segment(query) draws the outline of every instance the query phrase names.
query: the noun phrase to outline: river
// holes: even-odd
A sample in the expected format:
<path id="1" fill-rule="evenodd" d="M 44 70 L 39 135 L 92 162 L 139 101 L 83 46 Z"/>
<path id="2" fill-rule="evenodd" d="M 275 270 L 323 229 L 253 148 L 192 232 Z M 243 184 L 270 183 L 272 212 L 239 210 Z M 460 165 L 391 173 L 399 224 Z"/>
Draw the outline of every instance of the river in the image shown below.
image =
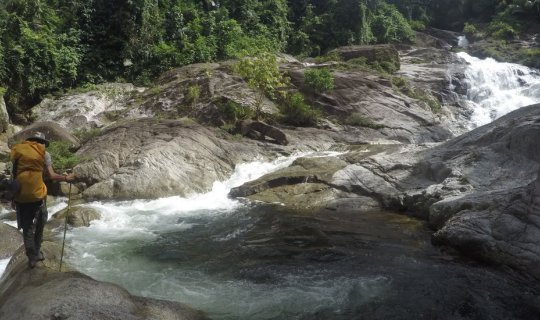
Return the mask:
<path id="1" fill-rule="evenodd" d="M 475 262 L 446 249 L 430 245 L 430 231 L 422 222 L 396 213 L 384 212 L 367 213 L 320 211 L 307 213 L 291 211 L 278 204 L 263 204 L 229 199 L 226 194 L 233 187 L 288 165 L 301 154 L 269 162 L 258 161 L 239 165 L 229 180 L 215 183 L 211 191 L 186 198 L 174 197 L 148 201 L 98 202 L 86 204 L 100 211 L 104 217 L 87 228 L 70 229 L 67 239 L 69 248 L 68 262 L 81 271 L 97 279 L 120 284 L 133 294 L 162 299 L 180 301 L 205 311 L 214 319 L 527 319 L 540 318 L 538 307 L 534 302 L 540 291 L 519 275 Z M 480 126 L 524 105 L 540 102 L 540 77 L 537 71 L 516 65 L 499 63 L 491 59 L 481 60 L 460 52 L 460 57 L 469 65 L 465 72 L 465 80 L 469 89 L 465 98 L 471 111 L 470 128 Z"/>

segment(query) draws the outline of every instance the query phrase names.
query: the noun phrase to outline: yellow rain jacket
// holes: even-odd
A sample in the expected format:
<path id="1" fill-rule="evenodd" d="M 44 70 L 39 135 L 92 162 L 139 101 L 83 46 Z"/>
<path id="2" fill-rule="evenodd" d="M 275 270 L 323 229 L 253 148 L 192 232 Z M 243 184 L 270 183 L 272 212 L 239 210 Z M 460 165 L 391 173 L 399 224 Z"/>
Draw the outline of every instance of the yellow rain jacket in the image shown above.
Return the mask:
<path id="1" fill-rule="evenodd" d="M 21 186 L 19 194 L 15 197 L 15 201 L 21 203 L 27 203 L 36 202 L 45 198 L 47 194 L 47 189 L 43 179 L 43 175 L 45 160 L 45 145 L 31 141 L 25 141 L 14 146 L 11 150 L 10 158 L 13 163 L 18 159 L 16 180 L 18 180 Z"/>

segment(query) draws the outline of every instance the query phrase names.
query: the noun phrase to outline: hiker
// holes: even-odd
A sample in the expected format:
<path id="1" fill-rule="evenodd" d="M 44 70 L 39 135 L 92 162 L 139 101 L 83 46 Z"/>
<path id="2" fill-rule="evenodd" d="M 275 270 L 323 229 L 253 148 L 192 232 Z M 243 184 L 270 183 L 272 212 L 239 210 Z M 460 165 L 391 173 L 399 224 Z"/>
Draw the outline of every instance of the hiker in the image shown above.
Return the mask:
<path id="1" fill-rule="evenodd" d="M 14 145 L 11 151 L 10 157 L 14 167 L 13 171 L 13 175 L 20 185 L 20 189 L 14 199 L 17 216 L 18 229 L 23 229 L 23 238 L 26 252 L 29 262 L 29 267 L 34 268 L 37 262 L 44 260 L 43 254 L 40 250 L 42 241 L 44 226 L 48 218 L 48 214 L 46 205 L 47 189 L 43 179 L 44 170 L 49 175 L 50 179 L 56 181 L 65 181 L 69 182 L 74 180 L 74 174 L 63 175 L 57 174 L 52 167 L 52 162 L 50 154 L 44 149 L 50 144 L 45 138 L 44 134 L 40 132 L 36 132 L 22 143 Z"/>

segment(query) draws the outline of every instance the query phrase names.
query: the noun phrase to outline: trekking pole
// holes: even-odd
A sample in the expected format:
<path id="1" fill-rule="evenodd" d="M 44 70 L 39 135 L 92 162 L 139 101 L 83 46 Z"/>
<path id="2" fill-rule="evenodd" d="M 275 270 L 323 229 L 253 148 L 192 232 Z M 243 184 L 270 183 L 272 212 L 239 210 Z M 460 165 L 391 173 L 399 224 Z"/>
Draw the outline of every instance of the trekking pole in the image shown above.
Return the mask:
<path id="1" fill-rule="evenodd" d="M 70 210 L 71 202 L 71 190 L 72 184 L 73 183 L 69 182 L 69 186 L 68 201 L 67 211 L 65 215 L 64 228 L 63 240 L 62 244 L 61 255 L 59 270 L 60 273 L 61 271 L 63 258 L 64 252 L 65 243 L 67 227 L 67 223 Z"/>

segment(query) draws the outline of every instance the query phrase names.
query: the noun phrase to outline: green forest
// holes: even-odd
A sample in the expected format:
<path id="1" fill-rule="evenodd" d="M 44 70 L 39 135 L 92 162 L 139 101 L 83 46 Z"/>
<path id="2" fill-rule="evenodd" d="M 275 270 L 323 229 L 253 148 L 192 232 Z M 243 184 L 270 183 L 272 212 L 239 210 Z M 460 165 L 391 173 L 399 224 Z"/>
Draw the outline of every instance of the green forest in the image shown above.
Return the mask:
<path id="1" fill-rule="evenodd" d="M 146 85 L 165 70 L 189 64 L 222 60 L 269 52 L 284 52 L 299 56 L 317 56 L 343 45 L 404 42 L 413 40 L 415 31 L 431 26 L 462 31 L 464 27 L 475 28 L 475 24 L 488 24 L 490 33 L 508 40 L 519 35 L 520 30 L 526 27 L 522 21 L 538 20 L 540 16 L 540 1 L 508 0 L 321 0 L 182 0 L 83 0 L 3 0 L 0 4 L 0 94 L 4 95 L 10 114 L 24 111 L 40 102 L 44 95 L 64 89 L 109 81 L 123 81 Z"/>

